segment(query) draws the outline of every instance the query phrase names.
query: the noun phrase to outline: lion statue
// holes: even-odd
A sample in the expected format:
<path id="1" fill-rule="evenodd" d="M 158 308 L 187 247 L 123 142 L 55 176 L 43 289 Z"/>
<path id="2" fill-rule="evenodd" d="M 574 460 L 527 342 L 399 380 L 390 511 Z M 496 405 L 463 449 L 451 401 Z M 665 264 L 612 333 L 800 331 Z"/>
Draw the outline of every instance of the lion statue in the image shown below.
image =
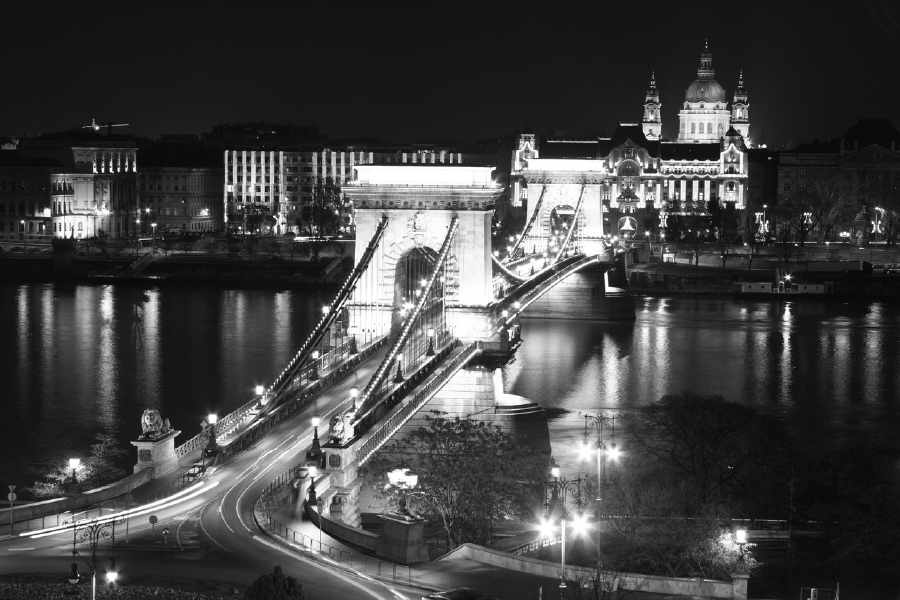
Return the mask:
<path id="1" fill-rule="evenodd" d="M 139 438 L 144 439 L 148 439 L 158 437 L 171 429 L 168 419 L 163 420 L 158 410 L 154 409 L 145 409 L 142 415 L 141 420 L 142 434 Z"/>
<path id="2" fill-rule="evenodd" d="M 330 442 L 342 445 L 346 443 L 354 437 L 354 433 L 353 420 L 355 413 L 351 411 L 347 411 L 333 416 L 330 423 Z"/>

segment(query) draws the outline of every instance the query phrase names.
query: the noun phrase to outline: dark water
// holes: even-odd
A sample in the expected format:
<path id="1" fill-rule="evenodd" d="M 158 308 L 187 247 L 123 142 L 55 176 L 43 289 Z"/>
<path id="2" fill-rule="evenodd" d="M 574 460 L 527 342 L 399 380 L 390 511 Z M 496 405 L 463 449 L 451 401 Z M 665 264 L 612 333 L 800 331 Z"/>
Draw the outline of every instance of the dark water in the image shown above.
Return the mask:
<path id="1" fill-rule="evenodd" d="M 114 434 L 133 452 L 127 442 L 140 435 L 139 417 L 145 408 L 156 408 L 182 433 L 176 444 L 200 432 L 200 422 L 212 410 L 223 416 L 252 398 L 255 385 L 269 382 L 306 337 L 323 301 L 316 294 L 269 290 L 246 290 L 124 287 L 60 284 L 4 284 L 0 284 L 0 406 L 0 481 L 17 478 L 23 462 L 39 462 L 43 448 L 61 436 L 74 435 L 82 448 L 88 450 L 92 436 L 103 429 Z"/>
<path id="2" fill-rule="evenodd" d="M 539 401 L 543 406 L 566 411 L 549 422 L 554 455 L 564 465 L 574 465 L 585 422 L 576 413 L 638 409 L 668 393 L 689 391 L 705 395 L 715 394 L 778 415 L 792 428 L 801 444 L 811 452 L 827 451 L 830 446 L 866 438 L 894 436 L 900 423 L 900 307 L 883 303 L 801 302 L 765 302 L 715 298 L 636 298 L 636 322 L 624 326 L 574 321 L 524 321 L 523 328 L 524 343 L 514 363 L 505 369 L 506 390 Z"/>
<path id="3" fill-rule="evenodd" d="M 775 303 L 677 297 L 673 299 L 636 299 L 637 322 L 617 325 L 568 321 L 524 321 L 524 343 L 514 364 L 506 368 L 507 390 L 564 412 L 550 420 L 554 454 L 565 464 L 574 460 L 583 425 L 576 412 L 636 408 L 656 400 L 664 394 L 686 390 L 723 397 L 782 415 L 795 429 L 802 442 L 815 449 L 868 436 L 892 436 L 900 422 L 897 397 L 900 390 L 900 309 L 881 303 Z M 326 298 L 296 291 L 118 287 L 64 284 L 2 284 L 0 291 L 0 481 L 19 483 L 22 463 L 39 461 L 43 448 L 72 433 L 85 450 L 96 432 L 107 429 L 126 443 L 140 434 L 139 417 L 144 408 L 156 408 L 183 432 L 179 442 L 199 432 L 199 423 L 211 410 L 223 415 L 250 399 L 255 385 L 268 383 L 300 346 Z"/>

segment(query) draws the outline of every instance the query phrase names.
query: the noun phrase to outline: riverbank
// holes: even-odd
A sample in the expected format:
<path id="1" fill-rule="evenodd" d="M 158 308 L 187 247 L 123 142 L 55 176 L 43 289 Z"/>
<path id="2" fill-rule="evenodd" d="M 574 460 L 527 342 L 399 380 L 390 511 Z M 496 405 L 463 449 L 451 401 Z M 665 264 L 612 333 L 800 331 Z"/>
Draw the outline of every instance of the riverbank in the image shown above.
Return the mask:
<path id="1" fill-rule="evenodd" d="M 131 273 L 129 267 L 145 255 L 104 256 L 99 254 L 71 257 L 64 261 L 55 260 L 53 254 L 20 254 L 4 253 L 0 258 L 0 278 L 7 280 L 42 281 L 63 281 L 81 283 L 111 283 L 142 286 L 191 285 L 202 283 L 207 285 L 252 286 L 315 289 L 330 289 L 339 284 L 352 266 L 352 257 L 325 256 L 316 261 L 298 257 L 286 258 L 274 255 L 231 256 L 196 253 L 157 255 L 138 273 Z"/>
<path id="2" fill-rule="evenodd" d="M 733 296 L 735 282 L 763 282 L 774 283 L 776 279 L 776 268 L 765 268 L 749 270 L 745 268 L 725 268 L 709 265 L 694 265 L 671 263 L 644 263 L 630 266 L 628 274 L 630 290 L 633 294 L 651 296 L 694 295 Z M 805 299 L 863 299 L 867 300 L 900 298 L 900 276 L 881 273 L 855 273 L 831 274 L 806 272 L 804 263 L 791 263 L 784 266 L 785 271 L 793 274 L 792 283 L 832 283 L 833 294 L 826 295 L 806 295 Z M 773 299 L 797 299 L 800 295 L 779 297 L 773 295 Z"/>

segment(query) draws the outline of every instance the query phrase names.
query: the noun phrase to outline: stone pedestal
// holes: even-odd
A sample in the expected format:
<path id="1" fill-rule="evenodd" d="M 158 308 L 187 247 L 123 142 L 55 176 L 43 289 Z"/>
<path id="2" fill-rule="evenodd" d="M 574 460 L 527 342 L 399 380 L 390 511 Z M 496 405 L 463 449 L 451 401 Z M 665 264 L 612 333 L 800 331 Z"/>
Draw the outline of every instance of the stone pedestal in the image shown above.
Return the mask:
<path id="1" fill-rule="evenodd" d="M 357 476 L 358 464 L 356 460 L 356 451 L 360 444 L 360 438 L 355 438 L 342 445 L 331 442 L 321 445 L 324 453 L 324 472 L 330 475 L 331 486 L 334 490 L 334 494 L 330 499 L 326 514 L 333 518 L 353 527 L 359 527 L 361 523 L 359 504 L 359 491 L 362 484 L 361 479 Z"/>
<path id="2" fill-rule="evenodd" d="M 389 561 L 407 565 L 420 563 L 429 561 L 428 548 L 424 535 L 424 529 L 425 521 L 420 519 L 410 521 L 387 514 L 379 516 L 382 521 L 383 532 L 378 540 L 377 555 Z"/>
<path id="3" fill-rule="evenodd" d="M 747 600 L 747 591 L 749 574 L 742 572 L 732 573 L 733 593 L 733 600 Z"/>
<path id="4" fill-rule="evenodd" d="M 174 438 L 182 432 L 178 431 L 171 431 L 157 438 L 143 440 L 141 439 L 131 442 L 137 449 L 137 463 L 134 468 L 135 473 L 149 467 L 153 469 L 152 478 L 158 478 L 178 467 L 178 458 L 175 453 L 174 444 Z"/>

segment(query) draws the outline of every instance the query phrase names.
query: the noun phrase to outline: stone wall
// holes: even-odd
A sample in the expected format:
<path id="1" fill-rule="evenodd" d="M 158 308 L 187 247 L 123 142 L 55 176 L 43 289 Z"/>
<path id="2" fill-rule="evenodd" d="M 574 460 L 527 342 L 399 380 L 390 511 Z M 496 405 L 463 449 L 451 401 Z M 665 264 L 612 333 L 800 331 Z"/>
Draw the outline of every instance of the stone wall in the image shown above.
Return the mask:
<path id="1" fill-rule="evenodd" d="M 686 578 L 664 577 L 627 573 L 617 573 L 614 579 L 614 588 L 662 594 L 714 598 L 734 598 L 734 600 L 746 600 L 746 575 L 736 574 L 734 581 L 730 582 L 697 578 Z M 466 558 L 478 562 L 514 571 L 552 578 L 558 578 L 560 574 L 560 565 L 556 562 L 544 561 L 528 557 L 519 556 L 470 544 L 464 544 L 440 559 Z M 581 580 L 593 580 L 596 576 L 596 569 L 576 567 L 567 567 L 566 576 L 570 581 Z"/>
<path id="2" fill-rule="evenodd" d="M 81 493 L 77 495 L 16 506 L 13 509 L 13 520 L 17 522 L 40 518 L 86 507 L 127 493 L 152 479 L 153 468 L 147 468 L 126 478 L 99 488 Z M 0 511 L 0 524 L 9 522 L 9 507 Z"/>

